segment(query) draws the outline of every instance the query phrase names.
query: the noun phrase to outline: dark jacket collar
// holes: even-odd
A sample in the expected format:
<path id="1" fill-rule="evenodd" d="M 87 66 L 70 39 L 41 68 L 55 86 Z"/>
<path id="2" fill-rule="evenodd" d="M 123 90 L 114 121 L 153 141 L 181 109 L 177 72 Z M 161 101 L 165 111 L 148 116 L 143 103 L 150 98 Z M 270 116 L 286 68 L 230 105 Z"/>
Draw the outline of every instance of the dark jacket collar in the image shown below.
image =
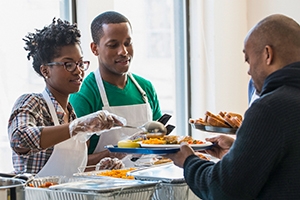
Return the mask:
<path id="1" fill-rule="evenodd" d="M 300 62 L 296 62 L 288 65 L 281 69 L 274 72 L 267 77 L 264 83 L 261 94 L 259 95 L 261 96 L 264 94 L 268 93 L 280 87 L 285 85 L 287 86 L 296 87 L 300 89 Z"/>

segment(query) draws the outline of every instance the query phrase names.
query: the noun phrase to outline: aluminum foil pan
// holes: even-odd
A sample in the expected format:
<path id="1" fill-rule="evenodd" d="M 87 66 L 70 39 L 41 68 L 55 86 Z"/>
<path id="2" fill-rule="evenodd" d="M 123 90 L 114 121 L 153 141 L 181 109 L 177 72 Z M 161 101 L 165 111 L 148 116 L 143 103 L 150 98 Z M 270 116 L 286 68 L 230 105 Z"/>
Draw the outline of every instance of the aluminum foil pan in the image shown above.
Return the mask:
<path id="1" fill-rule="evenodd" d="M 160 183 L 155 191 L 151 200 L 194 200 L 199 200 L 199 198 L 190 190 L 189 186 L 185 183 L 173 184 L 175 183 Z"/>
<path id="2" fill-rule="evenodd" d="M 151 199 L 155 190 L 157 186 L 157 182 L 145 182 L 137 180 L 131 180 L 107 178 L 99 179 L 90 179 L 78 177 L 75 177 L 68 179 L 64 177 L 46 177 L 44 178 L 40 178 L 34 179 L 28 182 L 25 188 L 25 192 L 26 200 L 101 200 L 121 200 L 128 199 L 132 200 Z M 46 188 L 37 188 L 47 182 L 56 182 L 59 184 Z M 29 184 L 34 185 L 34 187 L 30 187 Z"/>
<path id="3" fill-rule="evenodd" d="M 72 181 L 77 181 L 82 179 L 78 178 L 69 178 L 61 176 L 52 176 L 50 177 L 45 177 L 37 178 L 33 178 L 27 181 L 25 187 L 25 199 L 28 200 L 50 200 L 51 198 L 51 194 L 50 196 L 51 190 L 48 189 L 50 188 L 39 188 L 47 182 L 50 182 L 56 184 L 60 184 Z"/>
<path id="4" fill-rule="evenodd" d="M 147 168 L 144 168 L 132 171 L 127 173 L 129 175 L 134 176 L 134 178 L 138 180 L 151 181 L 160 181 L 164 183 L 185 183 L 185 180 L 183 174 L 183 169 L 178 167 L 172 163 L 171 164 L 167 163 L 168 164 L 163 164 Z"/>
<path id="5" fill-rule="evenodd" d="M 183 174 L 183 169 L 178 167 L 171 163 L 172 164 L 164 164 L 147 168 L 141 169 L 136 170 L 128 173 L 130 175 L 134 176 L 136 180 L 153 181 L 160 181 L 156 188 L 153 195 L 152 200 L 199 200 L 199 198 L 191 191 L 189 187 L 186 183 Z"/>
<path id="6" fill-rule="evenodd" d="M 127 199 L 133 200 L 150 199 L 154 192 L 158 183 L 153 181 L 126 180 L 122 179 L 111 179 L 86 179 L 79 181 L 66 183 L 58 185 L 52 186 L 49 188 L 51 191 L 51 199 L 56 200 L 68 199 L 72 200 L 91 199 L 93 197 L 97 197 L 96 199 L 114 200 L 118 199 L 122 200 Z"/>

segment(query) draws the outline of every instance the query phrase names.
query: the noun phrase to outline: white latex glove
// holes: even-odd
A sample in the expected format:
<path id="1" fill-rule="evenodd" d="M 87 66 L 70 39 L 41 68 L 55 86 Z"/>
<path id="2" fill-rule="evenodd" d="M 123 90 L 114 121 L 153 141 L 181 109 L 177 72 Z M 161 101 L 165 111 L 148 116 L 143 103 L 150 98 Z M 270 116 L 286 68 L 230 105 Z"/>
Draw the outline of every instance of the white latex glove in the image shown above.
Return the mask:
<path id="1" fill-rule="evenodd" d="M 109 111 L 103 110 L 101 110 L 81 117 L 74 120 L 69 124 L 69 127 L 70 137 L 74 137 L 74 139 L 79 139 L 79 140 L 84 142 L 88 140 L 90 136 L 96 133 L 101 135 L 101 131 L 107 131 L 113 127 L 114 125 L 118 125 L 121 126 L 126 124 L 126 120 L 123 118 L 114 114 L 107 112 Z"/>

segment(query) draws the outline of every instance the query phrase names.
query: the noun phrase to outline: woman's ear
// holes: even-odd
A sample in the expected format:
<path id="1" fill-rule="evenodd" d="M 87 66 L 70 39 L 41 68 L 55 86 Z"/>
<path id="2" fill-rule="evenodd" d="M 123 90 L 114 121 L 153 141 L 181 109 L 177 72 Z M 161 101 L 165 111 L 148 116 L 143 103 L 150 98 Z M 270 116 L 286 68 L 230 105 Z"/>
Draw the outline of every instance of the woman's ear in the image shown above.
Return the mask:
<path id="1" fill-rule="evenodd" d="M 90 44 L 90 46 L 91 50 L 94 55 L 97 56 L 99 55 L 98 50 L 97 44 L 93 42 Z"/>
<path id="2" fill-rule="evenodd" d="M 49 75 L 48 66 L 42 65 L 40 67 L 41 74 L 45 77 L 43 78 L 48 79 L 49 77 Z"/>

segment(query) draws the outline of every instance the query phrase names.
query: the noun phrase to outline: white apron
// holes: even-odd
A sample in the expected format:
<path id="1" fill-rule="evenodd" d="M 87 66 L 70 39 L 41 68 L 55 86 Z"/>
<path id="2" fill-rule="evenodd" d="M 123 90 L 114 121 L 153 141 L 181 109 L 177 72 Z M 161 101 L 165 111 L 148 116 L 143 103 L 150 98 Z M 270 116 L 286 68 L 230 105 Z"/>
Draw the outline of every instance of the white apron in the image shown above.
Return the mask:
<path id="1" fill-rule="evenodd" d="M 129 72 L 128 75 L 141 93 L 141 95 L 145 103 L 144 104 L 140 104 L 124 106 L 109 106 L 109 104 L 105 90 L 99 68 L 94 72 L 100 94 L 103 104 L 102 110 L 106 110 L 117 115 L 122 117 L 126 119 L 128 125 L 135 126 L 139 126 L 149 121 L 152 121 L 152 111 L 145 92 L 136 81 L 132 75 Z M 112 145 L 116 145 L 118 141 L 127 138 L 138 131 L 137 129 L 123 128 L 119 129 L 115 129 L 102 133 L 100 137 L 97 145 L 93 153 L 99 152 L 105 150 L 104 146 L 112 144 Z"/>
<path id="2" fill-rule="evenodd" d="M 41 170 L 36 174 L 40 177 L 51 176 L 64 176 L 71 177 L 73 174 L 78 172 L 78 167 L 85 167 L 87 163 L 87 147 L 86 142 L 81 142 L 77 140 L 74 140 L 74 137 L 64 141 L 54 146 L 54 149 L 49 159 Z M 58 117 L 53 104 L 47 92 L 43 90 L 43 96 L 46 101 L 50 111 L 50 113 L 54 122 L 54 125 L 59 125 Z"/>

